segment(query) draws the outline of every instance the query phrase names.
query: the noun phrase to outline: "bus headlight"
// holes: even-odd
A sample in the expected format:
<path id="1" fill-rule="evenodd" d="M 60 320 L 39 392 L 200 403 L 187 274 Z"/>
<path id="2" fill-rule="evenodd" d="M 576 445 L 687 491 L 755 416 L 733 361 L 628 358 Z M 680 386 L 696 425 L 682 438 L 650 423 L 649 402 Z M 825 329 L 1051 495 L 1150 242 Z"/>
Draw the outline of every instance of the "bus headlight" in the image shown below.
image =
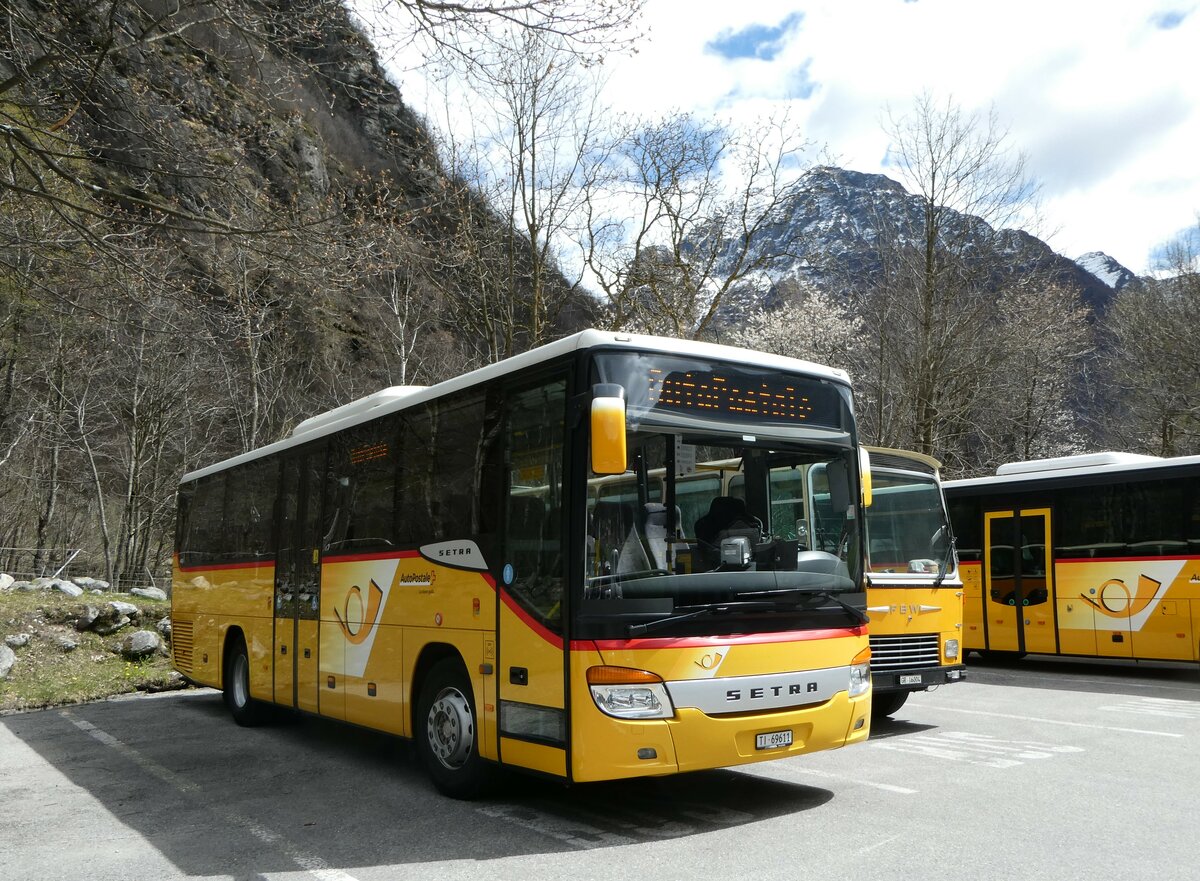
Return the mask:
<path id="1" fill-rule="evenodd" d="M 871 653 L 869 647 L 856 655 L 850 666 L 850 672 L 849 697 L 856 697 L 866 693 L 870 688 L 871 683 L 870 662 Z"/>
<path id="2" fill-rule="evenodd" d="M 652 719 L 671 718 L 674 714 L 673 707 L 661 677 L 647 671 L 628 668 L 602 666 L 588 668 L 587 678 L 592 697 L 598 708 L 607 715 L 625 719 Z"/>
<path id="3" fill-rule="evenodd" d="M 946 639 L 944 647 L 944 652 L 946 660 L 954 660 L 958 658 L 959 654 L 959 639 Z"/>

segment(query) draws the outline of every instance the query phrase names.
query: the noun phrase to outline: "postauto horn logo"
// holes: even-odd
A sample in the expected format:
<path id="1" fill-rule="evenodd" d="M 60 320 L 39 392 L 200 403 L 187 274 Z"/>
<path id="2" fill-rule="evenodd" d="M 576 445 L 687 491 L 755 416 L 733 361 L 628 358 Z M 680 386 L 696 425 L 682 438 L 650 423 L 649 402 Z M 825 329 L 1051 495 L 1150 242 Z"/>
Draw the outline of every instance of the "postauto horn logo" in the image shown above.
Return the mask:
<path id="1" fill-rule="evenodd" d="M 359 585 L 354 585 L 347 593 L 343 609 L 339 610 L 335 607 L 334 612 L 346 640 L 352 644 L 357 645 L 364 642 L 377 622 L 382 604 L 383 592 L 379 585 L 372 579 L 367 590 L 368 595 L 364 603 L 363 590 Z"/>

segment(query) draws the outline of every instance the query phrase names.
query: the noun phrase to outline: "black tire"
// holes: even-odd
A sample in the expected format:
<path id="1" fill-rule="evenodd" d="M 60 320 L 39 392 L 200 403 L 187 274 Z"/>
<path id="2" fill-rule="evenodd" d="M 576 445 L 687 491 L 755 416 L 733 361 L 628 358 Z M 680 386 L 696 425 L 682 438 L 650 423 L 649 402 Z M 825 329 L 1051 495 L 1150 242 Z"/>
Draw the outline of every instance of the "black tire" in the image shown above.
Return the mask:
<path id="1" fill-rule="evenodd" d="M 872 719 L 880 719 L 890 716 L 899 710 L 905 703 L 910 693 L 906 691 L 875 693 L 872 697 Z"/>
<path id="2" fill-rule="evenodd" d="M 494 776 L 494 767 L 479 755 L 478 744 L 479 736 L 472 689 L 463 666 L 457 658 L 443 658 L 431 668 L 421 688 L 414 724 L 418 753 L 436 788 L 443 794 L 456 799 L 473 799 L 484 793 Z"/>
<path id="3" fill-rule="evenodd" d="M 250 696 L 248 655 L 244 638 L 239 634 L 230 637 L 230 642 L 226 650 L 223 681 L 223 690 L 224 701 L 236 723 L 241 726 L 252 727 L 263 724 L 267 719 L 267 707 Z"/>

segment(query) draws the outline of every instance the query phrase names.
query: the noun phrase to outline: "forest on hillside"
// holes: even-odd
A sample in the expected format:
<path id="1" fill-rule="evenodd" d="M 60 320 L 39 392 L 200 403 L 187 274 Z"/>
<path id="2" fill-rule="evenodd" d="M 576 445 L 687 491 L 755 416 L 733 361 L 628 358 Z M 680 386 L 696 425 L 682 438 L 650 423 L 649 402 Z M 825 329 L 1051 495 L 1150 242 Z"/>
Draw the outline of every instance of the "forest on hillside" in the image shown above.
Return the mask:
<path id="1" fill-rule="evenodd" d="M 920 199 L 919 217 L 875 216 L 869 274 L 832 260 L 827 244 L 766 237 L 805 179 L 794 172 L 810 145 L 783 119 L 748 128 L 682 115 L 635 120 L 607 113 L 596 97 L 605 59 L 636 45 L 638 3 L 547 0 L 463 6 L 407 0 L 388 3 L 397 39 L 425 41 L 430 56 L 479 100 L 471 138 L 433 124 L 438 108 L 411 108 L 382 69 L 371 37 L 339 0 L 104 0 L 3 0 L 0 62 L 0 569 L 38 571 L 80 548 L 79 567 L 119 584 L 160 577 L 172 554 L 175 485 L 183 472 L 284 437 L 299 420 L 390 385 L 430 384 L 590 326 L 734 343 L 832 364 L 851 372 L 866 441 L 930 453 L 946 463 L 948 476 L 983 473 L 1005 460 L 1112 448 L 1166 455 L 1198 452 L 1200 263 L 1181 246 L 1160 279 L 1139 279 L 1098 309 L 1059 276 L 1014 268 L 1012 227 L 1026 217 L 1031 186 L 997 122 L 923 95 L 891 123 L 907 192 Z M 822 279 L 763 279 L 784 258 L 829 268 Z"/>

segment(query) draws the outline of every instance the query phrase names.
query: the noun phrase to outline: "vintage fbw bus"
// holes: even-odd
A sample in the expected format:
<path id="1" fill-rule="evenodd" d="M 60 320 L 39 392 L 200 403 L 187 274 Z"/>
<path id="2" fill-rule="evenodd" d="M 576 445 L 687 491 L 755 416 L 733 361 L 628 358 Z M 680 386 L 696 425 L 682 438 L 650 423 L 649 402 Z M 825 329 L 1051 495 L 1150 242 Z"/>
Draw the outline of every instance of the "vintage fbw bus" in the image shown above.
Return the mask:
<path id="1" fill-rule="evenodd" d="M 592 781 L 727 766 L 843 746 L 868 737 L 870 682 L 862 548 L 863 490 L 849 382 L 839 370 L 755 352 L 685 341 L 587 331 L 429 388 L 392 388 L 305 421 L 286 440 L 185 475 L 181 483 L 173 600 L 174 664 L 190 680 L 222 689 L 235 720 L 251 725 L 272 708 L 291 708 L 412 738 L 437 788 L 460 798 L 476 794 L 497 765 L 519 768 L 568 781 Z M 795 521 L 778 530 L 772 524 L 770 486 L 784 478 L 812 507 L 821 496 L 821 544 L 800 545 Z M 723 493 L 721 480 L 702 484 L 698 462 L 725 460 L 745 485 L 740 500 Z M 602 493 L 606 481 L 621 483 L 620 493 Z"/>
<path id="2" fill-rule="evenodd" d="M 897 712 L 912 693 L 963 680 L 967 672 L 962 658 L 963 586 L 957 568 L 953 537 L 939 478 L 940 462 L 916 452 L 870 447 L 869 452 L 872 499 L 866 513 L 867 555 L 867 596 L 873 684 L 872 712 L 876 719 Z"/>

